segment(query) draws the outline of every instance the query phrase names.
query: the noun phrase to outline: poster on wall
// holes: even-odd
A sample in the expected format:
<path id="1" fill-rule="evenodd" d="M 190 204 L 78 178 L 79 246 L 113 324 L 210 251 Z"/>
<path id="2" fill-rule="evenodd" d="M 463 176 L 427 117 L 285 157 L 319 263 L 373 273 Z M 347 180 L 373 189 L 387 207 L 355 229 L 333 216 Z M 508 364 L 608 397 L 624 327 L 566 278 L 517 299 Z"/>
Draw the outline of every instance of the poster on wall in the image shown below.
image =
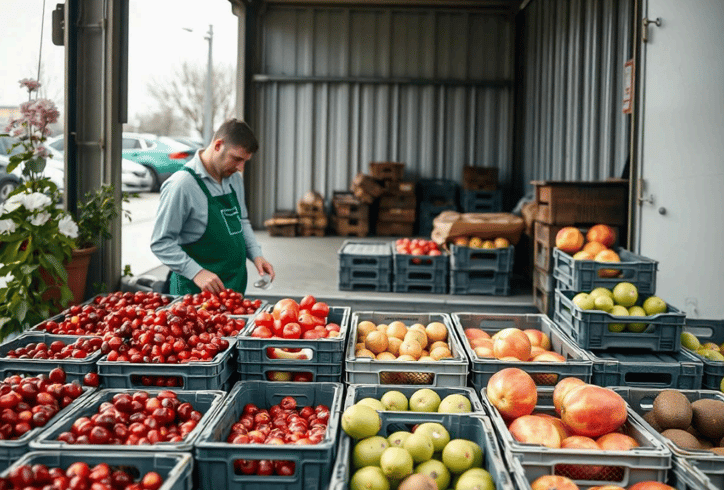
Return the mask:
<path id="1" fill-rule="evenodd" d="M 623 114 L 632 114 L 632 102 L 634 86 L 634 63 L 633 58 L 624 63 L 624 70 L 623 74 L 624 78 Z"/>

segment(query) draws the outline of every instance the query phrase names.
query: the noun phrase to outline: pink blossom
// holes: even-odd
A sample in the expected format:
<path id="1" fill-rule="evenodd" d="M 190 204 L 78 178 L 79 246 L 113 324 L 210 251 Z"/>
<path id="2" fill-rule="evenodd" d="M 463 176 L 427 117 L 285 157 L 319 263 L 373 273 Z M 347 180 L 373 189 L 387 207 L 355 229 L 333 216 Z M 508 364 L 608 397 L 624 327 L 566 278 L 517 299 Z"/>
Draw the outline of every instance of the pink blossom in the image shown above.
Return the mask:
<path id="1" fill-rule="evenodd" d="M 47 148 L 41 145 L 40 145 L 35 148 L 34 155 L 35 157 L 46 158 L 50 156 L 50 154 Z"/>
<path id="2" fill-rule="evenodd" d="M 31 92 L 36 91 L 41 85 L 39 81 L 32 79 L 26 78 L 19 81 L 21 87 L 26 87 L 30 93 Z"/>

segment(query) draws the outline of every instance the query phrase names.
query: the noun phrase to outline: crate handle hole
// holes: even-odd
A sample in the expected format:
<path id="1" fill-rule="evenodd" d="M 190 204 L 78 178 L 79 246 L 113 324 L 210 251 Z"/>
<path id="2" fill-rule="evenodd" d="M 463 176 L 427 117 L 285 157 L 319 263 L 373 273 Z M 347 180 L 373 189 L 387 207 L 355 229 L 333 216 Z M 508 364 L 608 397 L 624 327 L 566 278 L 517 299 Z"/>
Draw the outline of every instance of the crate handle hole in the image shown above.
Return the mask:
<path id="1" fill-rule="evenodd" d="M 314 359 L 314 350 L 307 348 L 298 348 L 284 347 L 278 346 L 280 347 L 270 347 L 266 348 L 265 353 L 267 358 L 274 361 L 281 360 L 300 360 L 309 361 Z"/>
<path id="2" fill-rule="evenodd" d="M 627 385 L 641 385 L 648 386 L 655 385 L 665 387 L 671 386 L 674 377 L 668 373 L 639 373 L 629 372 L 624 375 L 624 380 Z"/>
<path id="3" fill-rule="evenodd" d="M 251 459 L 236 459 L 233 463 L 234 473 L 235 475 L 271 477 L 275 476 L 290 477 L 294 477 L 297 471 L 295 461 L 283 460 Z"/>
<path id="4" fill-rule="evenodd" d="M 378 275 L 378 271 L 374 270 L 367 271 L 361 270 L 355 270 L 357 271 L 352 271 L 352 277 L 356 279 L 377 279 Z"/>
<path id="5" fill-rule="evenodd" d="M 265 372 L 266 376 L 265 376 L 268 381 L 283 382 L 313 382 L 315 379 L 314 373 L 302 371 L 281 371 L 269 370 Z"/>
<path id="6" fill-rule="evenodd" d="M 131 375 L 131 384 L 135 386 L 152 387 L 160 387 L 183 388 L 185 385 L 183 376 L 165 376 L 143 375 Z"/>
<path id="7" fill-rule="evenodd" d="M 352 264 L 355 265 L 367 265 L 376 266 L 377 264 L 377 259 L 375 258 L 356 258 L 352 260 Z"/>

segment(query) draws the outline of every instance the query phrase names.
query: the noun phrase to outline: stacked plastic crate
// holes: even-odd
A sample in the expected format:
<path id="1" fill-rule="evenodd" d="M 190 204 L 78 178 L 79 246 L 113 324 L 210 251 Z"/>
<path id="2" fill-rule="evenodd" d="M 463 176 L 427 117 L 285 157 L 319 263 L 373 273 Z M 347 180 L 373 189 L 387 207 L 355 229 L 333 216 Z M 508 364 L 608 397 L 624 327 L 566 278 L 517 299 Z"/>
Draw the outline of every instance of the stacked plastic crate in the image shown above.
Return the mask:
<path id="1" fill-rule="evenodd" d="M 339 266 L 339 281 L 338 285 L 340 290 L 389 292 L 392 288 L 392 252 L 389 242 L 375 241 L 346 240 L 338 252 Z"/>
<path id="2" fill-rule="evenodd" d="M 502 192 L 498 187 L 498 168 L 492 168 L 465 166 L 463 170 L 462 188 L 460 192 L 460 209 L 466 213 L 477 213 L 502 212 Z"/>
<path id="3" fill-rule="evenodd" d="M 477 294 L 501 296 L 510 294 L 510 282 L 514 260 L 514 247 L 511 245 L 505 248 L 495 249 L 481 249 L 455 245 L 450 246 L 451 251 L 450 260 L 450 294 Z"/>
<path id="4" fill-rule="evenodd" d="M 458 184 L 454 181 L 446 179 L 422 179 L 417 183 L 418 207 L 418 235 L 425 237 L 430 237 L 433 229 L 433 219 L 442 212 L 448 210 L 458 211 Z"/>
<path id="5" fill-rule="evenodd" d="M 445 253 L 438 255 L 415 255 L 404 253 L 399 253 L 393 243 L 393 292 L 411 292 L 445 294 L 448 288 L 449 255 Z"/>

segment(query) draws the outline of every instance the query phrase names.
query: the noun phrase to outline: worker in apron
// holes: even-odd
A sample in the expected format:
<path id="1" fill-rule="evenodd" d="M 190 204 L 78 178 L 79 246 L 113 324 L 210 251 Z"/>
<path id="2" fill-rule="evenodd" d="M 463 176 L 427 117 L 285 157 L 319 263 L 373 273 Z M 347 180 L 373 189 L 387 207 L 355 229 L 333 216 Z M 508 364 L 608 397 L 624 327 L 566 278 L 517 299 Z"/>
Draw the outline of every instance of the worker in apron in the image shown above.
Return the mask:
<path id="1" fill-rule="evenodd" d="M 204 290 L 219 294 L 225 287 L 245 294 L 247 282 L 246 259 L 252 260 L 259 274 L 274 277 L 274 267 L 261 255 L 261 248 L 255 238 L 246 210 L 242 174 L 245 164 L 258 149 L 258 142 L 246 123 L 232 119 L 221 125 L 207 147 L 200 150 L 180 171 L 176 172 L 162 185 L 157 216 L 151 241 L 151 250 L 171 270 L 170 293 L 176 295 L 193 294 Z"/>

